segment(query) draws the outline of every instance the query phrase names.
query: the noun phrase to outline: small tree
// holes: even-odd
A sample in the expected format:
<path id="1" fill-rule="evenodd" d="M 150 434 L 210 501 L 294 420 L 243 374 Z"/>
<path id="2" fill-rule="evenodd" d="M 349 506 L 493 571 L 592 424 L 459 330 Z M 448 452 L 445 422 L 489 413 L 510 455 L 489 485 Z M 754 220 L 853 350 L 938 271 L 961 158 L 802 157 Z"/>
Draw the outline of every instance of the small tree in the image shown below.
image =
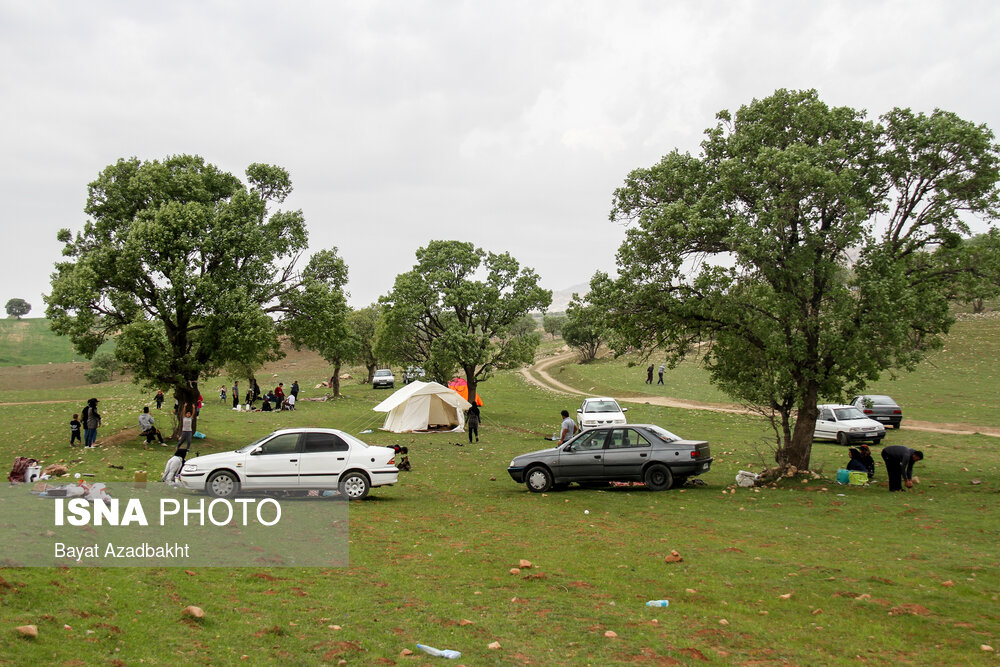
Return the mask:
<path id="1" fill-rule="evenodd" d="M 342 288 L 347 283 L 347 267 L 334 249 L 316 253 L 310 260 L 302 275 L 302 289 L 286 294 L 282 299 L 282 305 L 289 317 L 283 327 L 296 347 L 305 346 L 315 351 L 334 367 L 334 397 L 340 397 L 340 370 L 343 362 L 357 355 L 358 341 L 349 325 L 350 310 Z"/>
<path id="2" fill-rule="evenodd" d="M 446 368 L 457 366 L 464 371 L 469 388 L 469 396 L 474 396 L 479 382 L 489 377 L 495 370 L 513 367 L 532 360 L 540 338 L 538 332 L 525 333 L 516 326 L 523 316 L 532 311 L 545 309 L 551 302 L 551 292 L 538 287 L 538 276 L 533 270 L 521 268 L 517 261 L 507 253 L 488 253 L 470 243 L 455 241 L 433 241 L 417 251 L 417 262 L 412 271 L 397 276 L 392 292 L 382 300 L 386 320 L 379 336 L 384 340 L 395 339 L 394 345 L 404 359 L 418 361 L 435 377 Z"/>
<path id="3" fill-rule="evenodd" d="M 543 327 L 546 333 L 550 334 L 553 339 L 557 336 L 561 334 L 563 328 L 567 321 L 567 316 L 563 313 L 558 313 L 556 314 L 546 314 L 543 318 Z"/>
<path id="4" fill-rule="evenodd" d="M 605 327 L 599 310 L 594 306 L 585 306 L 575 301 L 567 310 L 567 320 L 562 327 L 562 335 L 567 344 L 577 349 L 580 354 L 582 363 L 586 363 L 594 360 L 605 338 Z"/>
<path id="5" fill-rule="evenodd" d="M 376 334 L 381 314 L 381 309 L 376 303 L 367 307 L 352 311 L 348 318 L 348 325 L 357 343 L 353 361 L 364 366 L 367 373 L 365 383 L 373 382 L 374 373 L 378 366 L 380 357 L 376 354 Z"/>
<path id="6" fill-rule="evenodd" d="M 15 317 L 19 320 L 22 316 L 27 315 L 31 309 L 31 305 L 23 299 L 19 298 L 11 298 L 6 304 L 6 311 L 10 317 Z"/>
<path id="7" fill-rule="evenodd" d="M 118 371 L 121 365 L 112 353 L 106 352 L 98 352 L 93 358 L 90 369 L 85 373 L 85 377 L 90 383 L 95 384 L 108 381 L 112 379 L 114 373 Z"/>

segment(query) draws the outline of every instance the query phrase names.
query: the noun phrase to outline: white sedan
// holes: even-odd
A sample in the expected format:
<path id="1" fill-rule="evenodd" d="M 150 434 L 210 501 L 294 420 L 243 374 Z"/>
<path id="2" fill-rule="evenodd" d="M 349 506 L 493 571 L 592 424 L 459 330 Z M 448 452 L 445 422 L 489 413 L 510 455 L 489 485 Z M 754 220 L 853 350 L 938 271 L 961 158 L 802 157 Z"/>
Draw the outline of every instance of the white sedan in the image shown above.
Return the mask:
<path id="1" fill-rule="evenodd" d="M 626 418 L 624 414 L 628 408 L 621 408 L 615 399 L 608 397 L 585 398 L 577 411 L 581 428 L 586 429 L 601 426 L 621 424 L 626 424 Z"/>
<path id="2" fill-rule="evenodd" d="M 205 455 L 190 460 L 184 465 L 180 477 L 181 484 L 188 489 L 206 492 L 215 497 L 226 498 L 234 496 L 241 491 L 334 489 L 349 500 L 364 498 L 372 487 L 395 484 L 398 478 L 393 449 L 369 445 L 346 433 L 335 429 L 295 428 L 279 430 L 235 451 Z"/>
<path id="3" fill-rule="evenodd" d="M 885 427 L 878 422 L 868 418 L 856 407 L 847 405 L 822 404 L 817 406 L 819 412 L 815 426 L 814 435 L 814 440 L 834 440 L 843 445 L 848 445 L 854 442 L 867 440 L 878 446 L 885 434 Z"/>

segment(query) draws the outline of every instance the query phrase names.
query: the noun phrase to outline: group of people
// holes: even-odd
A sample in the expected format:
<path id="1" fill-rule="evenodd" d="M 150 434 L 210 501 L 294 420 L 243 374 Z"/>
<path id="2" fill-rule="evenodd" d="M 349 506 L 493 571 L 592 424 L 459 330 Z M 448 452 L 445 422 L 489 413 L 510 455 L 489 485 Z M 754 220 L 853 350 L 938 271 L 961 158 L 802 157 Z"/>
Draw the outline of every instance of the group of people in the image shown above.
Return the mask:
<path id="1" fill-rule="evenodd" d="M 881 453 L 889 483 L 890 492 L 902 491 L 903 486 L 912 489 L 914 482 L 913 467 L 916 462 L 923 460 L 924 456 L 922 451 L 906 447 L 902 445 L 891 445 L 883 448 Z M 849 461 L 846 467 L 849 470 L 867 473 L 869 481 L 874 479 L 875 467 L 875 462 L 867 445 L 860 445 L 859 447 L 849 449 Z"/>
<path id="2" fill-rule="evenodd" d="M 76 442 L 82 442 L 84 448 L 93 448 L 96 442 L 97 430 L 101 423 L 101 416 L 98 410 L 98 404 L 99 400 L 96 398 L 90 398 L 82 411 L 82 422 L 81 419 L 81 414 L 74 413 L 70 422 L 71 436 L 70 447 L 74 446 Z M 83 439 L 81 440 L 81 430 L 83 433 Z"/>
<path id="3" fill-rule="evenodd" d="M 262 392 L 255 379 L 251 379 L 251 388 L 246 392 L 245 403 L 248 410 L 257 411 L 295 410 L 300 390 L 298 380 L 294 381 L 287 392 L 283 383 L 279 382 L 273 390 L 266 392 Z M 233 409 L 239 409 L 240 404 L 239 399 L 240 393 L 239 382 L 235 381 L 232 387 L 232 403 Z M 220 400 L 226 401 L 225 387 L 221 387 L 220 392 Z M 258 400 L 262 401 L 261 406 L 257 409 L 256 404 Z"/>
<path id="4" fill-rule="evenodd" d="M 666 369 L 665 364 L 661 364 L 658 369 L 658 380 L 657 385 L 664 385 L 664 374 Z M 645 383 L 648 384 L 653 384 L 653 377 L 654 365 L 650 364 L 647 369 L 647 375 Z"/>

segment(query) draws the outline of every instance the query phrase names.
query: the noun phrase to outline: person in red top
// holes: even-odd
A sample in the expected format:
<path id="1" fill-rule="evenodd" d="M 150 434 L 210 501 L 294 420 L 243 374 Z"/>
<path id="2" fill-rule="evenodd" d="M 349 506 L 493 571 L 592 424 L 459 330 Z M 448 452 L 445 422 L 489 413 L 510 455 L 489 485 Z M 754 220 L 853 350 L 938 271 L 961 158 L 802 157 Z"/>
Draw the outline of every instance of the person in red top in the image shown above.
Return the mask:
<path id="1" fill-rule="evenodd" d="M 276 404 L 275 409 L 280 411 L 284 400 L 283 383 L 279 383 L 274 391 L 274 395 L 276 400 Z"/>

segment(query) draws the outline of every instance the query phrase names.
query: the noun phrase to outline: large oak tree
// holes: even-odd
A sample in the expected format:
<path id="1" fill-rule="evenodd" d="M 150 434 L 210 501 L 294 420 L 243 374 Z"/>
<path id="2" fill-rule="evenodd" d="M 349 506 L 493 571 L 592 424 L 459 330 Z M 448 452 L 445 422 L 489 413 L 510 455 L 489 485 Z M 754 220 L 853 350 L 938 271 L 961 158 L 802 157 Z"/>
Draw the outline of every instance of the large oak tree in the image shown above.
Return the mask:
<path id="1" fill-rule="evenodd" d="M 969 276 L 969 264 L 954 260 L 962 238 L 970 235 L 969 220 L 977 216 L 990 222 L 996 217 L 1000 155 L 991 130 L 939 109 L 928 115 L 898 108 L 875 120 L 852 108 L 827 106 L 814 91 L 780 91 L 731 113 L 721 111 L 698 156 L 673 151 L 654 166 L 633 171 L 615 194 L 611 219 L 632 223 L 618 254 L 618 278 L 595 275 L 590 296 L 615 325 L 615 347 L 666 348 L 675 360 L 698 342 L 709 343 L 704 359 L 713 381 L 728 394 L 771 415 L 775 428 L 778 463 L 808 468 L 818 400 L 842 398 L 861 389 L 888 368 L 910 368 L 940 341 L 952 322 L 947 305 L 954 283 Z"/>
<path id="2" fill-rule="evenodd" d="M 69 336 L 78 351 L 90 357 L 107 337 L 117 337 L 116 356 L 146 387 L 171 388 L 181 408 L 198 400 L 199 380 L 212 376 L 224 367 L 256 363 L 279 356 L 277 318 L 304 285 L 295 263 L 308 244 L 301 211 L 270 211 L 272 205 L 282 203 L 292 189 L 288 172 L 278 167 L 254 163 L 246 170 L 247 184 L 196 156 L 178 155 L 158 162 L 124 158 L 104 169 L 89 187 L 85 211 L 89 219 L 75 236 L 66 228 L 58 233 L 66 260 L 56 264 L 46 311 L 55 332 Z M 321 262 L 308 273 L 309 282 L 338 286 L 344 267 Z"/>

